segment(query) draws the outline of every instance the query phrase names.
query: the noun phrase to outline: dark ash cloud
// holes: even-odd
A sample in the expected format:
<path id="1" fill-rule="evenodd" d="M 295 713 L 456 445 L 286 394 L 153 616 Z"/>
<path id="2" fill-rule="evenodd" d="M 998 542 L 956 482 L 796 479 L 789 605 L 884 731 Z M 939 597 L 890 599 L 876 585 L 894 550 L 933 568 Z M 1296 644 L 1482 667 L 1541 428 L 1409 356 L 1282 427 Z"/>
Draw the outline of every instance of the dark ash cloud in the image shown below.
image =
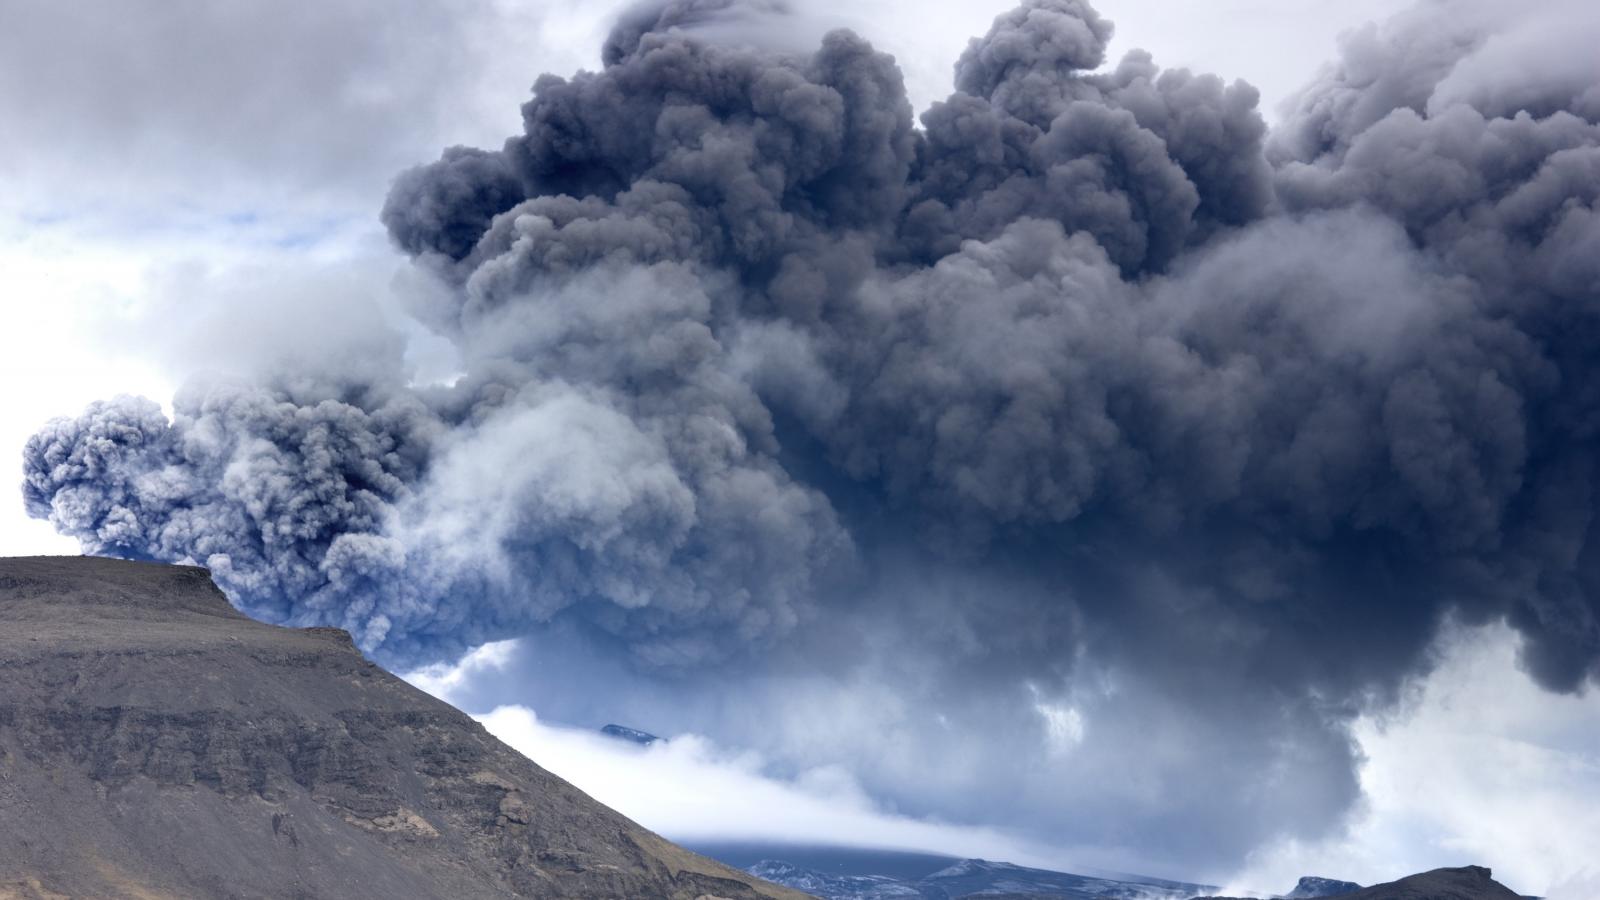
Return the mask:
<path id="1" fill-rule="evenodd" d="M 1427 666 L 1427 647 L 1444 618 L 1511 621 L 1525 638 L 1524 664 L 1548 688 L 1577 691 L 1600 675 L 1600 565 L 1592 536 L 1600 381 L 1592 361 L 1600 285 L 1600 113 L 1582 67 L 1509 68 L 1559 29 L 1509 24 L 1514 13 L 1436 2 L 1357 35 L 1269 136 L 1250 85 L 1158 66 L 1138 50 L 1104 69 L 1111 24 L 1079 0 L 1034 0 L 1003 16 L 956 63 L 955 93 L 914 120 L 894 61 L 846 31 L 798 53 L 750 37 L 783 8 L 685 0 L 630 12 L 606 43 L 601 71 L 539 78 L 518 134 L 494 151 L 459 148 L 396 179 L 382 221 L 430 280 L 413 311 L 459 349 L 465 374 L 450 386 L 413 386 L 403 366 L 298 370 L 245 383 L 192 385 L 168 420 L 148 401 L 119 400 L 51 425 L 27 446 L 25 501 L 90 551 L 204 563 L 243 608 L 284 622 L 341 624 L 392 665 L 434 659 L 486 639 L 526 634 L 545 652 L 587 647 L 589 697 L 654 697 L 684 722 L 787 749 L 823 746 L 854 761 L 872 789 L 908 810 L 980 820 L 997 816 L 1063 840 L 1141 847 L 1177 866 L 1238 858 L 1272 836 L 1314 837 L 1335 825 L 1358 793 L 1346 723 Z M 881 698 L 872 716 L 818 712 L 847 688 Z M 765 726 L 724 710 L 767 700 Z M 1229 828 L 1185 828 L 1198 815 L 1222 816 Z"/>

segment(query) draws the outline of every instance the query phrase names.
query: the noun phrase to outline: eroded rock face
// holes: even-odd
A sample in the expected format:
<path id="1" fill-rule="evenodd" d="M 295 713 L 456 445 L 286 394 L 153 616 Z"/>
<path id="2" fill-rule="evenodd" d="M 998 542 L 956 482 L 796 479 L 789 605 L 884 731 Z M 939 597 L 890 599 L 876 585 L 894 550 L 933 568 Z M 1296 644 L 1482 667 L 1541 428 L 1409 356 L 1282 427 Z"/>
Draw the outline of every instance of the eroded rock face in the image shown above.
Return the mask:
<path id="1" fill-rule="evenodd" d="M 284 629 L 255 622 L 233 610 L 202 569 L 89 558 L 0 559 L 0 897 L 273 898 L 797 898 L 802 896 L 690 853 L 639 827 L 497 741 L 465 715 L 366 662 L 343 632 L 333 629 Z"/>

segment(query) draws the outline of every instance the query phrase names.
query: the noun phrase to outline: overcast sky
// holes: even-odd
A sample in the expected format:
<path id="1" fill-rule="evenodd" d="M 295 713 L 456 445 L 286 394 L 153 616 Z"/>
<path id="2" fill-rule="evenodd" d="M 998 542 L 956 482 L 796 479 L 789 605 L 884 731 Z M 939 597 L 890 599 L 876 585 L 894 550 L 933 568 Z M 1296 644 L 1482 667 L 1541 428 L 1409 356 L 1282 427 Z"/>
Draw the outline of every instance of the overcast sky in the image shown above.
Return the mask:
<path id="1" fill-rule="evenodd" d="M 361 341 L 371 322 L 383 321 L 420 380 L 450 380 L 458 363 L 452 347 L 403 313 L 410 263 L 394 250 L 377 216 L 395 174 L 455 144 L 494 148 L 521 127 L 517 111 L 536 75 L 598 67 L 601 44 L 623 4 L 497 0 L 471 5 L 425 0 L 398 7 L 382 0 L 334 0 L 289 11 L 270 2 L 0 0 L 0 297 L 0 451 L 18 473 L 23 443 L 48 420 L 117 394 L 144 395 L 166 405 L 190 379 L 243 376 Z M 773 674 L 770 695 L 808 706 L 814 733 L 781 732 L 782 748 L 755 745 L 748 722 L 716 732 L 726 717 L 686 712 L 679 739 L 644 751 L 596 739 L 578 701 L 561 706 L 544 662 L 563 652 L 532 639 L 497 644 L 412 674 L 413 681 L 478 715 L 496 734 L 619 809 L 672 837 L 842 841 L 1059 866 L 1138 867 L 1159 875 L 1230 882 L 1241 889 L 1283 890 L 1303 873 L 1376 882 L 1434 866 L 1485 863 L 1518 892 L 1579 897 L 1593 878 L 1600 817 L 1600 695 L 1547 693 L 1519 669 L 1512 629 L 1493 623 L 1453 627 L 1433 651 L 1441 662 L 1390 710 L 1354 720 L 1361 799 L 1342 826 L 1313 840 L 1267 837 L 1242 859 L 1172 864 L 1123 841 L 1143 824 L 1109 822 L 1104 843 L 1054 841 L 1047 830 L 1008 826 L 998 808 L 980 813 L 972 784 L 912 810 L 873 789 L 905 776 L 897 762 L 831 743 L 841 720 L 866 728 L 905 698 L 818 674 Z M 1110 58 L 1141 46 L 1160 63 L 1242 79 L 1260 89 L 1267 119 L 1336 52 L 1338 35 L 1400 8 L 1376 0 L 1190 3 L 1167 0 L 1103 0 L 1096 6 L 1117 25 Z M 841 24 L 895 55 L 917 110 L 950 93 L 952 61 L 1010 2 L 819 2 L 802 3 L 792 39 L 807 44 Z M 1092 732 L 1138 735 L 1138 682 L 1067 700 L 1034 692 L 1049 772 Z M 0 555 L 79 552 L 77 542 L 26 516 L 17 493 L 0 505 Z M 687 704 L 714 705 L 717 692 L 683 689 Z M 634 712 L 672 693 L 640 687 Z"/>

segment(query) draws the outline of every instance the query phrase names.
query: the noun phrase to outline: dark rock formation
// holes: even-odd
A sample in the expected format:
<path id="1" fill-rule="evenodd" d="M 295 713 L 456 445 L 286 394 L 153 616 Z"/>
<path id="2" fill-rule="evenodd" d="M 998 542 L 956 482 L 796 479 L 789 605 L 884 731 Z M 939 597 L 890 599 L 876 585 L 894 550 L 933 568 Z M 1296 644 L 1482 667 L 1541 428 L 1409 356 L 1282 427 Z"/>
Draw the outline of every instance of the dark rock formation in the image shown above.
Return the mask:
<path id="1" fill-rule="evenodd" d="M 497 741 L 467 716 L 366 662 L 342 630 L 318 628 L 295 630 L 260 624 L 234 611 L 203 569 L 88 558 L 0 559 L 0 897 L 235 898 L 431 898 L 798 898 L 803 896 L 688 852 L 639 827 Z"/>
<path id="2" fill-rule="evenodd" d="M 1492 879 L 1491 869 L 1478 866 L 1468 866 L 1456 868 L 1442 868 L 1347 893 L 1337 895 L 1340 900 L 1520 900 L 1519 895 Z M 1196 900 L 1234 900 L 1234 898 L 1196 898 Z"/>

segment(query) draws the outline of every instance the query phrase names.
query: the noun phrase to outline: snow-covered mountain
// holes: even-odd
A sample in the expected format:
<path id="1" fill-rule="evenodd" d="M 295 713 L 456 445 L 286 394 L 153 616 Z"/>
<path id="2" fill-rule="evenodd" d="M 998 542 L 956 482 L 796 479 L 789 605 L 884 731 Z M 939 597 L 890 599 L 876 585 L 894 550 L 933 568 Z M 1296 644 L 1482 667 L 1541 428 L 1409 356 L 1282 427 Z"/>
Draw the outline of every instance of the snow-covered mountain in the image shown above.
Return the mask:
<path id="1" fill-rule="evenodd" d="M 845 875 L 829 874 L 779 861 L 766 860 L 749 867 L 745 870 L 755 876 L 809 893 L 828 900 L 900 900 L 907 897 L 917 900 L 926 896 L 909 881 L 885 875 Z"/>
<path id="2" fill-rule="evenodd" d="M 830 900 L 888 900 L 892 898 L 919 898 L 923 900 L 952 900 L 956 898 L 1021 896 L 1067 900 L 1182 900 L 1213 891 L 1214 887 L 1133 876 L 1101 877 L 1043 870 L 978 859 L 967 859 L 917 879 L 877 875 L 828 873 L 775 860 L 763 860 L 745 870 L 762 878 Z"/>
<path id="3" fill-rule="evenodd" d="M 626 741 L 644 746 L 648 746 L 664 740 L 656 735 L 636 729 L 616 724 L 607 724 L 600 729 L 601 734 L 620 740 Z"/>

